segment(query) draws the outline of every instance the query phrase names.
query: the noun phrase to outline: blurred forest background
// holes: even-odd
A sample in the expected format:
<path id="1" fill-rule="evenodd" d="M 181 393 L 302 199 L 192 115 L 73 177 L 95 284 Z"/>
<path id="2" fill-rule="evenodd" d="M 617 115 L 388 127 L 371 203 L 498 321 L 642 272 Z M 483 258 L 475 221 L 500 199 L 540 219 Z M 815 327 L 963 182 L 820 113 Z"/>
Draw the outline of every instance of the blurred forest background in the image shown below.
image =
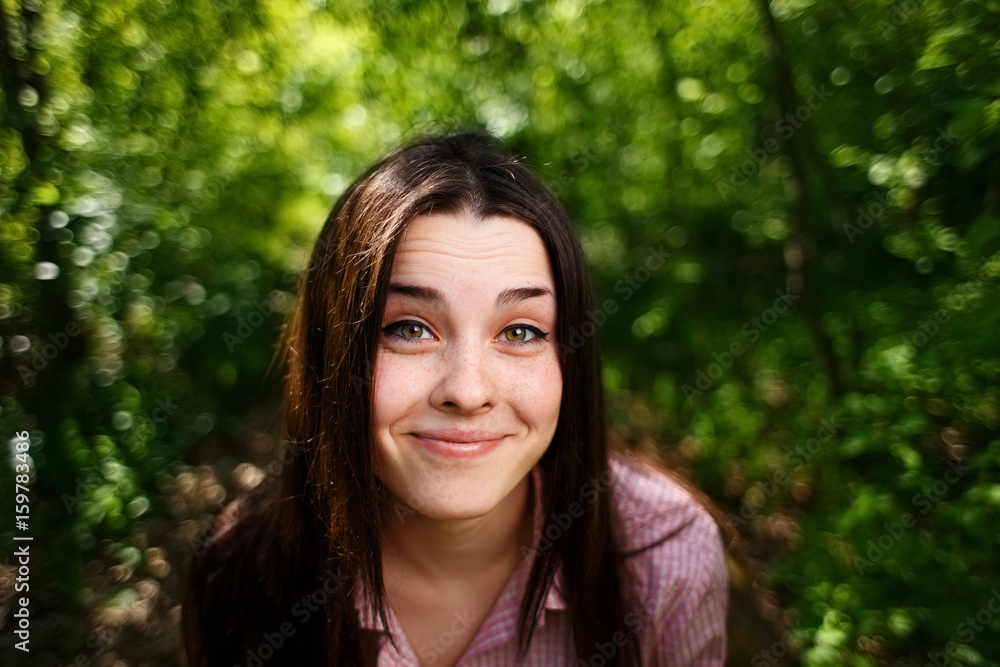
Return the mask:
<path id="1" fill-rule="evenodd" d="M 273 362 L 277 336 L 311 245 L 336 197 L 376 158 L 403 140 L 454 125 L 484 127 L 501 137 L 562 197 L 582 235 L 600 291 L 593 323 L 604 348 L 613 424 L 634 444 L 656 447 L 726 511 L 748 545 L 754 571 L 736 574 L 738 586 L 759 590 L 733 605 L 732 665 L 1000 665 L 1000 460 L 1000 2 L 933 0 L 684 0 L 454 0 L 445 2 L 326 0 L 1 0 L 0 5 L 0 434 L 7 445 L 0 463 L 0 663 L 26 665 L 29 656 L 13 648 L 16 432 L 30 433 L 31 665 L 180 665 L 179 586 L 213 512 L 278 470 L 280 368 Z"/>

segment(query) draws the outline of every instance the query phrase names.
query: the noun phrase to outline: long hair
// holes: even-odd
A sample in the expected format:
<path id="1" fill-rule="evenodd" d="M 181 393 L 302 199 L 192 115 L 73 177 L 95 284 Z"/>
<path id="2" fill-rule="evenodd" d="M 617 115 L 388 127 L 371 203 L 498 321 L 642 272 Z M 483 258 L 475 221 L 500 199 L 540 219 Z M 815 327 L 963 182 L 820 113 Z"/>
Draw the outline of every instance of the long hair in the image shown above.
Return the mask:
<path id="1" fill-rule="evenodd" d="M 543 477 L 542 516 L 566 515 L 586 484 L 608 477 L 608 441 L 599 349 L 595 336 L 570 338 L 594 307 L 590 272 L 576 232 L 558 199 L 526 166 L 499 150 L 487 134 L 461 131 L 418 140 L 389 155 L 356 180 L 339 199 L 322 229 L 301 282 L 282 346 L 286 354 L 285 445 L 293 454 L 276 483 L 261 490 L 245 505 L 231 530 L 218 532 L 193 564 L 184 610 L 186 648 L 191 665 L 240 664 L 299 609 L 291 636 L 280 635 L 282 663 L 293 657 L 304 664 L 357 665 L 366 659 L 352 594 L 359 581 L 368 593 L 370 606 L 389 628 L 382 572 L 381 542 L 385 489 L 375 474 L 372 390 L 374 363 L 393 259 L 407 224 L 420 214 L 465 212 L 478 219 L 501 215 L 528 223 L 541 235 L 550 259 L 558 302 L 556 337 L 564 386 L 555 436 L 539 463 Z M 518 617 L 518 655 L 526 652 L 548 589 L 562 566 L 573 645 L 578 656 L 590 655 L 593 646 L 621 630 L 625 610 L 637 604 L 612 528 L 611 488 L 596 485 L 601 491 L 551 547 L 535 554 Z M 606 664 L 638 664 L 637 641 L 629 641 Z"/>

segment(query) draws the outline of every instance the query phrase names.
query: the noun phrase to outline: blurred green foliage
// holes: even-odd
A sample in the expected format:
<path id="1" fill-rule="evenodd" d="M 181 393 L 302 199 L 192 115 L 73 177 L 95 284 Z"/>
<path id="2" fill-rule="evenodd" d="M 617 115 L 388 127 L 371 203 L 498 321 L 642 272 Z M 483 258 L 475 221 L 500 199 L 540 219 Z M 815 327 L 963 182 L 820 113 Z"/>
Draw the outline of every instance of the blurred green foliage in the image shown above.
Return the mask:
<path id="1" fill-rule="evenodd" d="M 178 581 L 150 540 L 154 525 L 187 523 L 192 536 L 225 497 L 213 474 L 229 489 L 251 428 L 274 431 L 279 378 L 272 368 L 277 331 L 316 233 L 335 198 L 372 160 L 405 138 L 457 124 L 485 127 L 504 138 L 559 193 L 579 227 L 598 285 L 597 331 L 604 348 L 613 423 L 635 439 L 653 439 L 724 508 L 751 546 L 766 619 L 803 665 L 921 665 L 939 652 L 956 665 L 1000 665 L 1000 615 L 972 622 L 1000 585 L 1000 85 L 1000 5 L 991 0 L 656 2 L 649 0 L 289 1 L 3 0 L 0 15 L 0 333 L 0 432 L 30 431 L 34 466 L 32 528 L 44 556 L 36 575 L 58 580 L 57 604 L 83 613 L 128 603 L 130 575 Z M 87 564 L 97 556 L 126 569 L 99 589 Z M 0 534 L 8 544 L 14 526 L 12 503 L 4 501 Z M 57 649 L 60 656 L 79 650 L 90 621 Z M 177 500 L 194 487 L 206 490 L 201 506 Z M 12 459 L 0 466 L 4 489 L 13 488 Z M 657 248 L 670 259 L 655 271 L 646 261 Z M 753 665 L 778 663 L 771 653 L 757 653 Z"/>

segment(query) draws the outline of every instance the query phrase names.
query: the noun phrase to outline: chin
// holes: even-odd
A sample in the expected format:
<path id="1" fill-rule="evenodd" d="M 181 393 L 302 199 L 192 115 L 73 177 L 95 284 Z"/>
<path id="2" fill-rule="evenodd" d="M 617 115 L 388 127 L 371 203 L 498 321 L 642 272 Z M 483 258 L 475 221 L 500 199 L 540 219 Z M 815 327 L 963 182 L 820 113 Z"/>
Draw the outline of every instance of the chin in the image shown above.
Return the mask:
<path id="1" fill-rule="evenodd" d="M 485 493 L 480 492 L 475 494 L 461 493 L 447 494 L 443 496 L 416 500 L 413 509 L 426 517 L 437 520 L 453 520 L 477 518 L 486 515 L 500 504 L 502 498 L 493 493 Z"/>
<path id="2" fill-rule="evenodd" d="M 430 507 L 422 508 L 414 508 L 416 511 L 430 519 L 438 521 L 452 521 L 479 518 L 489 513 L 497 505 L 488 506 L 480 504 L 469 503 L 461 506 L 449 505 L 441 505 L 435 504 Z"/>

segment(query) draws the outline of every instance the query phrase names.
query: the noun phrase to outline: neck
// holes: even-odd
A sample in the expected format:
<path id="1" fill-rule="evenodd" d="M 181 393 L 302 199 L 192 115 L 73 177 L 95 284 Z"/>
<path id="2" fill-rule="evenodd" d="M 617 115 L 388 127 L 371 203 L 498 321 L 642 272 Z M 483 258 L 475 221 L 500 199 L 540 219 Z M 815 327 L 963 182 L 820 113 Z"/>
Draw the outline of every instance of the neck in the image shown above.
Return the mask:
<path id="1" fill-rule="evenodd" d="M 479 578 L 488 570 L 495 568 L 505 569 L 508 575 L 522 558 L 522 546 L 531 546 L 533 541 L 534 494 L 529 473 L 500 504 L 484 516 L 469 519 L 443 520 L 433 519 L 417 513 L 406 516 L 405 521 L 399 521 L 395 512 L 387 511 L 383 541 L 383 558 L 393 575 L 428 582 L 440 582 L 469 580 Z M 388 506 L 392 508 L 392 503 L 400 500 L 390 497 Z"/>

